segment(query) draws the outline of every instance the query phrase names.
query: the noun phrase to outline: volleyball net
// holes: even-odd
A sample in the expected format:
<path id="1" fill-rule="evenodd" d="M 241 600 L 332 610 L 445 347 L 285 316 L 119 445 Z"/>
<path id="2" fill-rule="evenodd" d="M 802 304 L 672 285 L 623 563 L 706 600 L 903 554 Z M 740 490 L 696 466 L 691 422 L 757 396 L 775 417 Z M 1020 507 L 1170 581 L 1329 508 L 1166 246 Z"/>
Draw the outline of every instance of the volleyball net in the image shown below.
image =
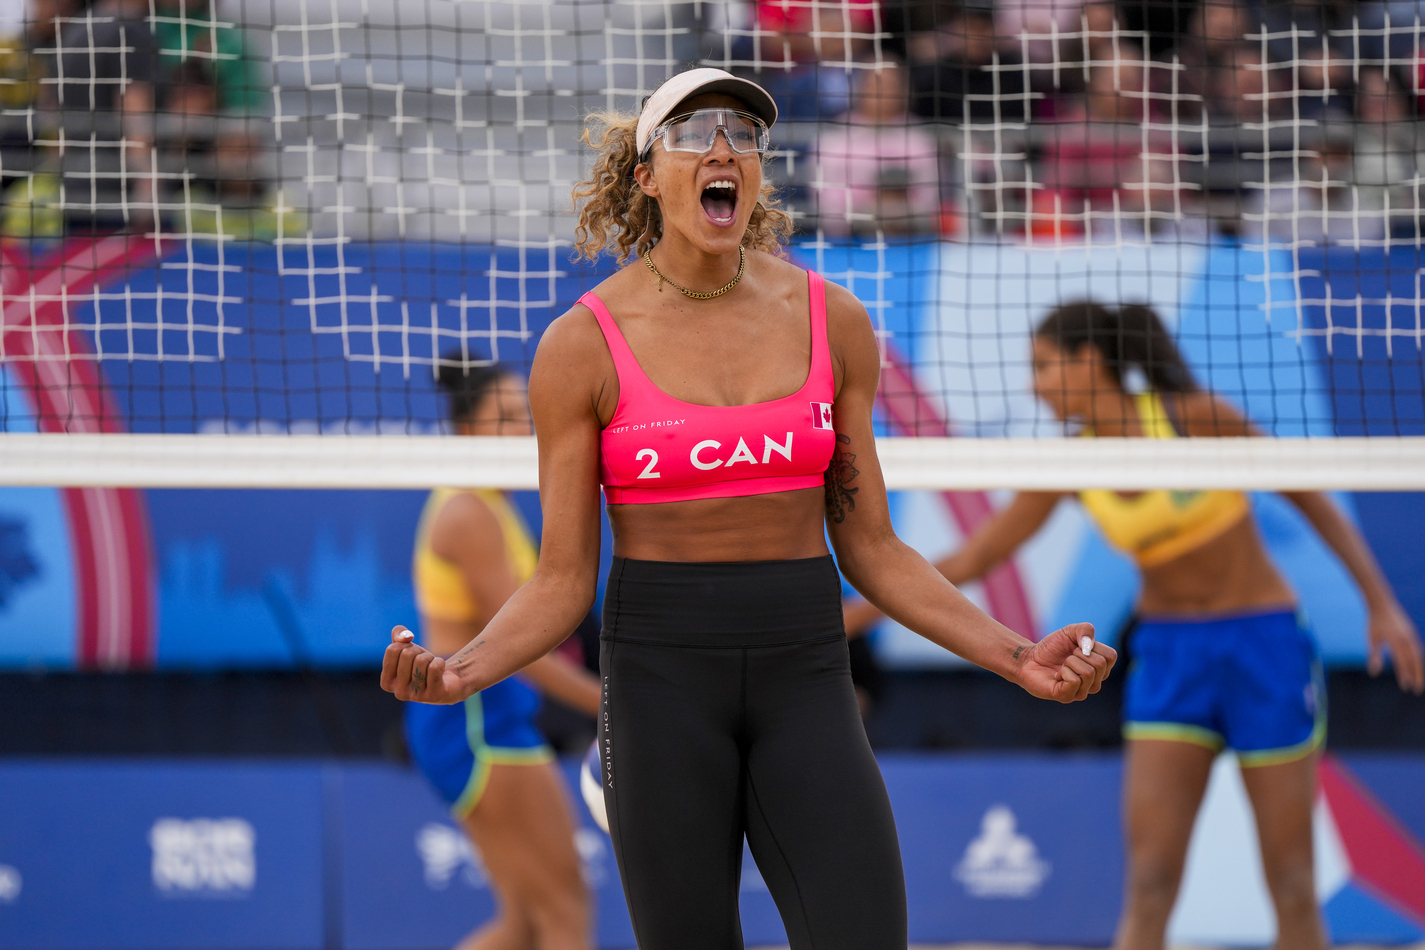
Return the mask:
<path id="1" fill-rule="evenodd" d="M 451 0 L 237 0 L 213 3 L 97 0 L 0 23 L 0 178 L 5 186 L 0 265 L 0 484 L 416 487 L 440 484 L 534 487 L 533 440 L 448 439 L 439 370 L 499 363 L 526 373 L 543 329 L 614 267 L 573 263 L 569 193 L 591 161 L 578 136 L 590 111 L 631 110 L 670 73 L 697 63 L 727 68 L 765 84 L 782 109 L 767 170 L 799 224 L 791 258 L 847 286 L 867 305 L 882 347 L 881 454 L 891 488 L 1425 488 L 1425 332 L 1421 312 L 1421 23 L 1397 4 L 1067 3 L 1004 0 L 997 6 L 862 0 L 731 2 L 455 2 Z M 1032 394 L 1032 331 L 1057 306 L 1082 301 L 1152 307 L 1201 383 L 1241 408 L 1267 439 L 1080 440 Z M 1154 366 L 1136 365 L 1124 377 L 1129 389 L 1147 388 Z"/>

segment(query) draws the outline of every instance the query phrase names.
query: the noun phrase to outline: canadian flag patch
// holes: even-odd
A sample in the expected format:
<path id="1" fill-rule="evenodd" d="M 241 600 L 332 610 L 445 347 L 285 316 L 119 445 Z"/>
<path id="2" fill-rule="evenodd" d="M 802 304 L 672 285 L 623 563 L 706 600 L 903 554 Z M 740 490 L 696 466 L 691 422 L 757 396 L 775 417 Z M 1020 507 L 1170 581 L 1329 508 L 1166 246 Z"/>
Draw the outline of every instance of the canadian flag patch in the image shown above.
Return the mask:
<path id="1" fill-rule="evenodd" d="M 813 425 L 814 429 L 833 430 L 833 421 L 832 404 L 816 402 L 811 402 Z"/>

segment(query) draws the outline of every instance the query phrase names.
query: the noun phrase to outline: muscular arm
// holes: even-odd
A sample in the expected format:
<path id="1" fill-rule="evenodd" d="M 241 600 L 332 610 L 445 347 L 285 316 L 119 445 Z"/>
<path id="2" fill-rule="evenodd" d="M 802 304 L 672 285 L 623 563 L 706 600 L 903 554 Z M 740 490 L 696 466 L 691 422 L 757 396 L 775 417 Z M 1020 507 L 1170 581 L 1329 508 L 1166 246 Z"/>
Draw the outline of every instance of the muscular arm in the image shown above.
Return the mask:
<path id="1" fill-rule="evenodd" d="M 460 570 L 466 586 L 479 609 L 474 623 L 483 631 L 493 617 L 520 588 L 519 580 L 508 561 L 502 525 L 486 503 L 475 495 L 465 494 L 451 499 L 442 509 L 430 536 L 431 548 L 435 554 L 455 564 Z M 597 716 L 601 693 L 599 679 L 553 652 L 540 657 L 519 673 L 545 694 L 589 716 Z"/>
<path id="2" fill-rule="evenodd" d="M 1320 492 L 1284 492 L 1283 496 L 1299 510 L 1346 567 L 1358 585 L 1368 608 L 1368 668 L 1374 676 L 1383 669 L 1383 651 L 1388 649 L 1394 661 L 1396 675 L 1401 688 L 1418 694 L 1425 691 L 1425 665 L 1418 633 L 1396 598 L 1361 533 L 1328 495 Z M 1214 436 L 1258 436 L 1262 434 L 1235 407 L 1210 393 L 1200 392 L 1182 395 L 1171 407 L 1179 413 L 1186 431 L 1191 435 Z"/>
<path id="3" fill-rule="evenodd" d="M 973 605 L 938 570 L 896 537 L 890 522 L 886 493 L 874 443 L 871 415 L 879 373 L 879 353 L 866 312 L 849 292 L 828 285 L 829 327 L 842 378 L 835 405 L 836 452 L 826 475 L 827 521 L 839 566 L 852 585 L 876 607 L 929 640 L 1044 697 L 1070 702 L 1097 691 L 1115 656 L 1109 648 L 1095 644 L 1092 657 L 1074 653 L 1080 635 L 1090 635 L 1093 627 L 1083 624 L 1060 631 L 1036 645 L 1003 626 Z"/>
<path id="4" fill-rule="evenodd" d="M 1395 603 L 1395 597 L 1371 551 L 1357 529 L 1328 495 L 1320 492 L 1284 492 L 1283 496 L 1301 511 L 1325 542 L 1337 555 L 1356 581 L 1368 607 L 1373 611 Z"/>
<path id="5" fill-rule="evenodd" d="M 383 662 L 382 686 L 402 699 L 441 703 L 457 702 L 535 662 L 568 637 L 594 602 L 600 539 L 598 482 L 599 420 L 596 406 L 612 370 L 592 315 L 578 307 L 552 324 L 540 343 L 531 371 L 529 393 L 539 444 L 540 479 L 544 526 L 539 565 L 531 580 L 513 592 L 476 638 L 444 662 L 418 647 L 398 627 Z"/>
<path id="6" fill-rule="evenodd" d="M 1417 694 L 1425 692 L 1425 668 L 1419 636 L 1409 617 L 1401 606 L 1360 532 L 1328 495 L 1318 492 L 1284 492 L 1284 496 L 1299 509 L 1326 543 L 1337 555 L 1356 581 L 1365 600 L 1368 612 L 1367 635 L 1368 669 L 1372 676 L 1380 674 L 1384 664 L 1384 651 L 1388 649 L 1393 660 L 1397 681 L 1402 689 Z"/>
<path id="7" fill-rule="evenodd" d="M 1052 512 L 1061 495 L 1051 492 L 1021 492 L 1005 507 L 999 510 L 986 522 L 955 552 L 935 562 L 934 568 L 952 584 L 958 585 L 981 578 L 1009 557 L 1042 526 Z M 861 635 L 882 618 L 881 612 L 867 601 L 858 599 L 847 603 L 845 610 L 848 636 Z"/>

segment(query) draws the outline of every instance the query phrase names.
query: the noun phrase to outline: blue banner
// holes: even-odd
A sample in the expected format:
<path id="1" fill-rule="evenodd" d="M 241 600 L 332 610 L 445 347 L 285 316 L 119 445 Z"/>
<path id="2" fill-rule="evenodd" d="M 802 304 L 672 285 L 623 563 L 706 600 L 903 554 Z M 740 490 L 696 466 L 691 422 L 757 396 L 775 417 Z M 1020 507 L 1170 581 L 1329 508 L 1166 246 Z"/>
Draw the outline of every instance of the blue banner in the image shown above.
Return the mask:
<path id="1" fill-rule="evenodd" d="M 985 941 L 1100 945 L 1110 943 L 1118 917 L 1123 867 L 1118 802 L 1121 768 L 1119 756 L 1095 754 L 1054 757 L 1006 755 L 882 757 L 881 762 L 895 812 L 906 870 L 911 942 Z"/>
<path id="2" fill-rule="evenodd" d="M 341 771 L 341 944 L 353 950 L 408 950 L 412 947 L 451 947 L 493 914 L 494 901 L 484 863 L 448 810 L 419 776 L 407 769 L 382 765 L 344 767 Z M 585 880 L 593 894 L 599 947 L 632 947 L 634 943 L 609 837 L 596 828 L 579 800 L 576 840 Z M 578 788 L 575 764 L 566 769 L 571 788 Z"/>
<path id="3" fill-rule="evenodd" d="M 964 436 L 1053 435 L 1060 429 L 1032 399 L 1027 356 L 1030 329 L 1055 302 L 1075 296 L 1152 303 L 1177 332 L 1197 374 L 1275 435 L 1418 435 L 1425 431 L 1425 371 L 1414 336 L 1418 249 L 1301 249 L 1298 261 L 1232 246 L 1107 248 L 1068 255 L 1051 248 L 922 243 L 863 246 L 819 242 L 792 249 L 797 261 L 848 287 L 865 303 L 889 350 L 950 431 Z M 313 256 L 263 245 L 183 245 L 159 262 L 124 269 L 112 278 L 134 291 L 87 298 L 68 319 L 82 331 L 120 416 L 139 432 L 437 432 L 445 411 L 428 360 L 462 341 L 475 351 L 525 366 L 549 322 L 607 273 L 546 250 L 389 242 L 313 248 Z M 99 548 L 66 493 L 48 488 L 0 488 L 0 667 L 85 667 L 125 655 L 135 667 L 196 668 L 346 666 L 374 664 L 393 624 L 416 622 L 408 563 L 421 492 L 163 490 L 138 492 L 117 507 L 149 557 L 125 557 L 109 573 L 84 569 Z M 967 594 L 1028 633 L 1089 619 L 1107 636 L 1125 620 L 1137 591 L 1137 574 L 1073 505 L 1064 505 L 1052 523 L 1013 558 L 1014 583 L 994 594 L 967 584 Z M 1266 546 L 1300 595 L 1328 663 L 1358 667 L 1364 660 L 1364 607 L 1351 579 L 1298 513 L 1277 496 L 1261 495 L 1254 505 Z M 1425 522 L 1425 493 L 1342 496 L 1414 619 L 1425 627 L 1425 575 L 1416 541 Z M 935 557 L 959 546 L 965 526 L 934 493 L 906 492 L 892 498 L 892 516 L 906 542 Z M 883 664 L 911 668 L 955 663 L 953 656 L 889 622 L 872 639 Z M 138 613 L 119 652 L 83 626 L 99 602 L 153 604 Z M 13 372 L 0 367 L 0 429 L 34 432 L 38 418 Z M 114 591 L 98 589 L 100 574 L 124 578 Z M 537 521 L 532 493 L 522 507 Z"/>
<path id="4" fill-rule="evenodd" d="M 341 948 L 376 950 L 449 947 L 490 918 L 495 903 L 482 857 L 424 781 L 410 769 L 382 764 L 77 762 L 0 762 L 0 950 L 203 950 Z M 897 822 L 907 881 L 910 936 L 913 943 L 990 942 L 1108 945 L 1118 919 L 1124 872 L 1119 803 L 1122 761 L 1115 753 L 883 756 L 881 763 Z M 1330 756 L 1323 765 L 1317 815 L 1317 891 L 1328 927 L 1336 943 L 1425 940 L 1425 815 L 1419 794 L 1425 755 Z M 1268 945 L 1275 933 L 1244 790 L 1231 756 L 1218 760 L 1197 824 L 1171 933 L 1175 942 L 1227 946 Z M 572 792 L 579 822 L 575 842 L 593 899 L 597 945 L 608 950 L 635 946 L 611 844 Z M 750 856 L 743 856 L 742 924 L 748 946 L 786 945 L 778 912 Z M 577 789 L 574 764 L 567 763 L 566 778 Z"/>
<path id="5" fill-rule="evenodd" d="M 10 762 L 0 765 L 0 947 L 4 950 L 263 950 L 302 950 L 324 946 L 323 769 L 316 765 L 75 762 Z"/>

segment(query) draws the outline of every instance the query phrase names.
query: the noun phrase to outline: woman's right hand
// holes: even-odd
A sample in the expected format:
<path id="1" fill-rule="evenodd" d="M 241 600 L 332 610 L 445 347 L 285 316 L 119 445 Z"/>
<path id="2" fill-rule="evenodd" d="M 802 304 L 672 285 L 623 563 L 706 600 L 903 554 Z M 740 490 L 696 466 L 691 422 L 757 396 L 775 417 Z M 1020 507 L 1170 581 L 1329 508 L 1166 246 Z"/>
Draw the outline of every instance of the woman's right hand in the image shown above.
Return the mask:
<path id="1" fill-rule="evenodd" d="M 392 643 L 386 649 L 383 659 L 381 678 L 381 687 L 403 701 L 414 701 L 435 704 L 455 704 L 467 698 L 467 692 L 458 674 L 446 668 L 446 661 L 415 642 L 413 633 L 400 624 L 392 629 Z"/>
<path id="2" fill-rule="evenodd" d="M 1384 653 L 1389 652 L 1400 689 L 1418 695 L 1425 691 L 1425 667 L 1420 638 L 1408 614 L 1392 595 L 1384 604 L 1369 611 L 1367 628 L 1368 658 L 1367 668 L 1371 676 L 1378 676 L 1384 668 Z"/>

